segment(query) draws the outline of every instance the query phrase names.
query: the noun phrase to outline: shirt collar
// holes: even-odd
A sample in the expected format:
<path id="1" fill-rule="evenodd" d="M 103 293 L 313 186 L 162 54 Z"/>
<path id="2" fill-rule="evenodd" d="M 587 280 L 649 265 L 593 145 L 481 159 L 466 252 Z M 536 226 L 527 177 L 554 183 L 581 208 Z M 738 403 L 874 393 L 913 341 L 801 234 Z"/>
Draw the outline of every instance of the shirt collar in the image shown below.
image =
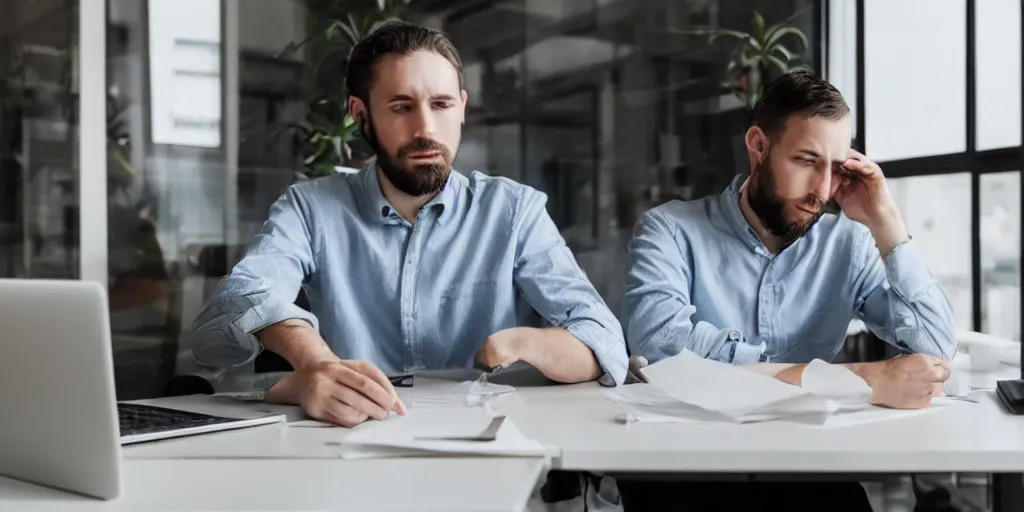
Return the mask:
<path id="1" fill-rule="evenodd" d="M 394 223 L 403 221 L 401 217 L 390 204 L 381 191 L 375 159 L 365 166 L 362 171 L 361 181 L 367 198 L 369 211 L 364 212 L 368 219 L 374 220 L 384 223 Z M 453 170 L 441 191 L 432 199 L 424 205 L 423 209 L 436 211 L 438 223 L 447 224 L 454 215 L 458 193 L 465 183 L 465 177 Z"/>
<path id="2" fill-rule="evenodd" d="M 721 195 L 719 199 L 720 207 L 724 214 L 726 220 L 737 236 L 747 244 L 752 250 L 765 250 L 764 245 L 758 237 L 744 216 L 740 206 L 741 196 L 740 192 L 742 185 L 750 174 L 744 173 L 736 176 Z"/>

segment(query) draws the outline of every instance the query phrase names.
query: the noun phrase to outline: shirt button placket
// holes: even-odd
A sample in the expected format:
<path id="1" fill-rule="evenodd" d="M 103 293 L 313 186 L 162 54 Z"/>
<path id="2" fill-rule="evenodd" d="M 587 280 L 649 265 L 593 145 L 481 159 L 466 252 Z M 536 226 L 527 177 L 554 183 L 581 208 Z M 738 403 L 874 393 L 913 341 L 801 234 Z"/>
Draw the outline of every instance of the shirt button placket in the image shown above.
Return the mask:
<path id="1" fill-rule="evenodd" d="M 418 228 L 421 223 L 417 222 L 412 228 L 408 247 L 405 257 L 405 269 L 402 280 L 401 314 L 405 341 L 411 361 L 412 366 L 418 369 L 424 368 L 424 364 L 415 323 L 415 309 L 416 305 L 415 286 L 418 269 L 418 257 L 419 233 Z"/>

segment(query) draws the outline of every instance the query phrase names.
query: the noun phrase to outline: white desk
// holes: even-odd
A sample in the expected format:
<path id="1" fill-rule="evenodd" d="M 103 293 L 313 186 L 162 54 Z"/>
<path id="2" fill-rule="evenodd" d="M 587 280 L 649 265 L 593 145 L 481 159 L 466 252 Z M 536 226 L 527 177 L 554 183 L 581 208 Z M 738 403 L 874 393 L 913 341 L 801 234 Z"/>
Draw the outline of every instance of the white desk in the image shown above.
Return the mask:
<path id="1" fill-rule="evenodd" d="M 395 510 L 522 511 L 545 467 L 544 459 L 492 459 L 314 460 L 126 460 L 123 469 L 124 492 L 121 498 L 111 501 L 101 501 L 0 477 L 0 510 L 32 512 L 87 512 L 189 510 L 247 511 L 256 510 L 304 511 L 309 510 Z"/>
<path id="2" fill-rule="evenodd" d="M 964 403 L 949 409 L 895 420 L 834 429 L 826 429 L 774 422 L 750 425 L 617 423 L 613 418 L 624 408 L 602 397 L 597 383 L 568 386 L 536 387 L 520 386 L 517 394 L 500 398 L 491 406 L 508 415 L 526 435 L 552 448 L 553 469 L 611 473 L 836 474 L 943 472 L 1024 473 L 1024 418 L 1005 414 L 990 391 L 979 404 Z M 82 507 L 139 507 L 206 508 L 259 507 L 273 509 L 314 508 L 360 508 L 358 504 L 397 509 L 417 506 L 432 509 L 521 510 L 545 468 L 545 461 L 526 459 L 400 459 L 369 461 L 340 461 L 331 446 L 347 433 L 339 428 L 306 428 L 274 425 L 128 447 L 125 451 L 127 498 L 115 504 L 83 503 Z M 1001 373 L 963 373 L 959 379 L 976 386 L 993 386 L 996 378 L 1012 378 L 1018 370 Z M 21 500 L 43 511 L 62 502 L 32 502 L 21 486 Z M 218 487 L 232 475 L 244 475 L 237 487 Z M 0 482 L 0 495 L 6 496 L 12 484 Z M 282 478 L 278 485 L 267 485 L 268 478 Z M 180 491 L 202 489 L 194 495 Z M 181 398 L 170 401 L 180 407 Z"/>
<path id="3" fill-rule="evenodd" d="M 94 511 L 175 510 L 385 510 L 522 511 L 551 462 L 543 458 L 412 458 L 365 460 L 341 460 L 334 445 L 349 431 L 341 428 L 291 427 L 284 423 L 256 427 L 126 446 L 123 450 L 123 494 L 120 499 L 106 502 L 0 477 L 0 510 L 90 512 Z M 233 402 L 196 396 L 153 400 L 148 402 L 195 412 L 230 413 Z M 299 418 L 302 412 L 296 407 L 249 404 L 234 407 L 251 407 Z"/>

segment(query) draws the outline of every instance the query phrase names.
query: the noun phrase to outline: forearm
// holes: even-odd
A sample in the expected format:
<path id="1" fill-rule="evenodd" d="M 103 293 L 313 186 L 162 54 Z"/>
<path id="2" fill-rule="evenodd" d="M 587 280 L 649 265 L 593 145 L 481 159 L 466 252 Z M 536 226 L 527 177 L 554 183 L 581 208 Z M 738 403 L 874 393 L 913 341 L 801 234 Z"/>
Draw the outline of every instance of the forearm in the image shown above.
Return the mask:
<path id="1" fill-rule="evenodd" d="M 335 361 L 339 359 L 330 348 L 319 334 L 308 322 L 298 319 L 289 319 L 271 325 L 257 332 L 256 336 L 267 350 L 277 353 L 290 363 L 293 368 L 298 368 L 324 361 Z"/>
<path id="2" fill-rule="evenodd" d="M 516 333 L 519 338 L 519 359 L 531 364 L 549 378 L 558 382 L 569 383 L 585 382 L 596 379 L 601 376 L 602 370 L 593 351 L 585 344 L 566 329 L 558 328 L 529 328 L 518 328 Z"/>
<path id="3" fill-rule="evenodd" d="M 868 226 L 876 245 L 883 259 L 888 257 L 891 252 L 895 247 L 909 239 L 909 234 L 903 221 L 901 214 L 894 204 L 884 208 Z"/>

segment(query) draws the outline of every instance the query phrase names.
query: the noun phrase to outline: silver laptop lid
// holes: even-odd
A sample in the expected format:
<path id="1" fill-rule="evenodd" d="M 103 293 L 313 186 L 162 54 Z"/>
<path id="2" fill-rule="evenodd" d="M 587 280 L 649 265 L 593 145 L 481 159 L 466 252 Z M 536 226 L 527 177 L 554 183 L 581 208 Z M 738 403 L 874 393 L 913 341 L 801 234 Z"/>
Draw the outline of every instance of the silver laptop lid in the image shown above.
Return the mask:
<path id="1" fill-rule="evenodd" d="M 0 474 L 14 478 L 106 499 L 116 498 L 120 493 L 120 449 L 107 297 L 105 290 L 97 282 L 0 279 L 0 438 Z"/>

